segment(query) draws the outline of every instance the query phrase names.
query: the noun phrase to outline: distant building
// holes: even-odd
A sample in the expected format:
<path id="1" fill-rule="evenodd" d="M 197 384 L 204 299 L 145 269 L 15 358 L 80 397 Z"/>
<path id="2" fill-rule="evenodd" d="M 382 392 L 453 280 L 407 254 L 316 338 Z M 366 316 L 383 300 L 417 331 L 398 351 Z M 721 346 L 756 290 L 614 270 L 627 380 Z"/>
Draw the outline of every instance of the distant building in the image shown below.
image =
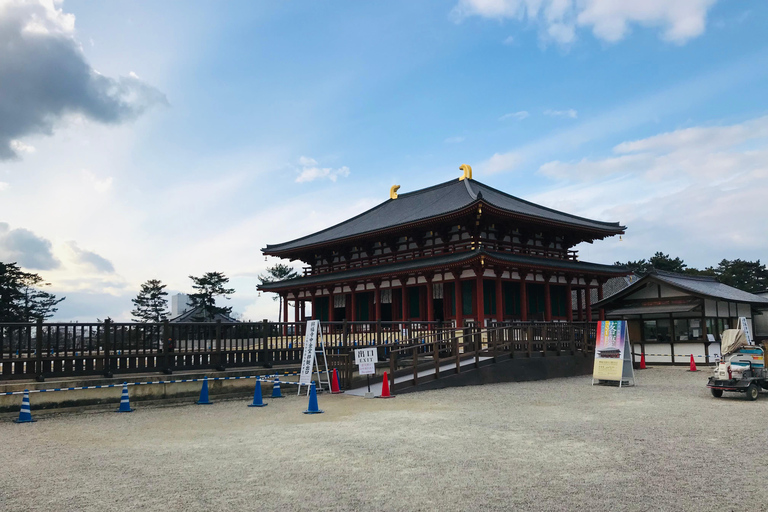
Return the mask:
<path id="1" fill-rule="evenodd" d="M 191 301 L 189 295 L 181 293 L 177 293 L 171 297 L 171 318 L 175 318 L 188 311 L 192 309 Z"/>

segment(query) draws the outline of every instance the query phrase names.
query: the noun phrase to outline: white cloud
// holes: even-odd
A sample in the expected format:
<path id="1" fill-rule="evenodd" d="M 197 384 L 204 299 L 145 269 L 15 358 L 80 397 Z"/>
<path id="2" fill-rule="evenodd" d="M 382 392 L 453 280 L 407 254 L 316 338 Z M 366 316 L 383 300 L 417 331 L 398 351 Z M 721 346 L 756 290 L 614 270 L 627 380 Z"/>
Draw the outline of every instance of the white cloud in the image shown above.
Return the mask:
<path id="1" fill-rule="evenodd" d="M 19 153 L 32 153 L 35 151 L 35 147 L 18 140 L 10 140 L 10 146 L 11 150 L 18 154 Z"/>
<path id="2" fill-rule="evenodd" d="M 0 192 L 4 191 L 5 190 L 9 187 L 9 184 L 5 182 L 0 182 Z"/>
<path id="3" fill-rule="evenodd" d="M 717 0 L 644 0 L 640 1 L 626 0 L 460 0 L 452 11 L 452 16 L 458 21 L 470 16 L 478 16 L 497 19 L 511 19 L 538 25 L 542 39 L 568 44 L 576 40 L 576 30 L 580 28 L 591 29 L 595 37 L 613 43 L 624 38 L 632 25 L 662 28 L 661 37 L 665 40 L 681 44 L 702 34 L 705 30 L 707 13 Z"/>
<path id="4" fill-rule="evenodd" d="M 528 117 L 529 117 L 529 113 L 526 111 L 520 111 L 516 112 L 508 113 L 499 117 L 499 121 L 503 121 L 509 119 L 513 119 L 522 120 Z"/>
<path id="5" fill-rule="evenodd" d="M 345 166 L 336 169 L 319 167 L 318 162 L 314 159 L 303 156 L 299 158 L 299 162 L 301 169 L 295 180 L 296 183 L 301 183 L 314 181 L 320 179 L 327 179 L 335 183 L 341 177 L 348 177 L 350 173 L 349 167 Z"/>
<path id="6" fill-rule="evenodd" d="M 548 109 L 543 112 L 543 114 L 552 117 L 556 117 L 576 119 L 578 117 L 578 113 L 575 109 L 557 110 Z"/>
<path id="7" fill-rule="evenodd" d="M 521 163 L 522 159 L 518 153 L 512 152 L 501 154 L 497 153 L 487 160 L 478 165 L 478 169 L 480 169 L 487 174 L 493 174 L 502 172 L 515 170 Z"/>
<path id="8" fill-rule="evenodd" d="M 445 138 L 444 143 L 449 144 L 457 144 L 463 142 L 466 138 L 462 136 L 455 136 L 453 137 Z"/>
<path id="9" fill-rule="evenodd" d="M 658 250 L 681 257 L 694 266 L 714 265 L 722 258 L 763 259 L 768 247 L 768 239 L 760 235 L 765 232 L 763 205 L 768 193 L 768 116 L 726 126 L 704 126 L 682 129 L 638 140 L 621 143 L 614 147 L 614 155 L 571 162 L 550 162 L 540 166 L 539 173 L 559 181 L 559 186 L 530 199 L 549 206 L 593 218 L 623 222 L 629 227 L 624 243 L 604 242 L 598 248 L 580 247 L 584 259 L 597 259 L 608 262 L 646 257 Z"/>
<path id="10" fill-rule="evenodd" d="M 515 40 L 514 36 L 507 36 L 502 42 L 502 44 L 506 45 L 510 45 L 514 44 Z"/>

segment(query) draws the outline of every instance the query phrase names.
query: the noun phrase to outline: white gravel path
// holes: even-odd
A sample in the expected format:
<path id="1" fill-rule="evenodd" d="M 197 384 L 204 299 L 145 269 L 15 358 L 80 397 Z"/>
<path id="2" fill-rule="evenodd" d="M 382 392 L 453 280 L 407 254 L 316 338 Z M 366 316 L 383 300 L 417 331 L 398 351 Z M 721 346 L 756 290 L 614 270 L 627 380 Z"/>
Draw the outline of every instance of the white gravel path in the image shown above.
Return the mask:
<path id="1" fill-rule="evenodd" d="M 768 424 L 768 393 L 753 403 L 736 394 L 714 400 L 705 387 L 707 373 L 657 367 L 638 373 L 639 386 L 632 388 L 591 387 L 589 377 L 459 388 L 399 396 L 392 400 L 369 400 L 345 395 L 319 396 L 325 415 L 302 415 L 307 399 L 290 396 L 261 409 L 246 407 L 246 401 L 220 402 L 210 406 L 139 407 L 131 414 L 95 413 L 48 416 L 33 424 L 0 423 L 0 511 L 85 511 L 158 510 L 163 512 L 233 510 L 582 510 L 590 512 L 624 510 L 768 511 Z M 739 437 L 722 426 L 725 422 L 745 434 Z"/>

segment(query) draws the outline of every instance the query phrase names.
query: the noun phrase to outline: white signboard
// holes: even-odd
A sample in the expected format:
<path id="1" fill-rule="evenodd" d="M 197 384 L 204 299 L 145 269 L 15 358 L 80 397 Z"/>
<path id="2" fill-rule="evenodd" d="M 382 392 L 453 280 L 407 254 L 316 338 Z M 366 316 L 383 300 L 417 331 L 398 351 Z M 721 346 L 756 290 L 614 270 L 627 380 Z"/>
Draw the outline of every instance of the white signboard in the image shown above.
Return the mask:
<path id="1" fill-rule="evenodd" d="M 319 320 L 309 320 L 307 324 L 302 361 L 300 372 L 300 385 L 309 385 L 312 379 L 313 368 L 319 328 Z"/>
<path id="2" fill-rule="evenodd" d="M 747 321 L 746 317 L 739 317 L 739 327 L 744 331 L 747 342 L 750 345 L 754 345 L 754 342 L 751 333 L 749 325 Z"/>
<path id="3" fill-rule="evenodd" d="M 364 348 L 355 350 L 355 362 L 359 367 L 359 375 L 368 375 L 375 374 L 375 363 L 378 362 L 377 350 L 374 346 L 373 348 Z"/>

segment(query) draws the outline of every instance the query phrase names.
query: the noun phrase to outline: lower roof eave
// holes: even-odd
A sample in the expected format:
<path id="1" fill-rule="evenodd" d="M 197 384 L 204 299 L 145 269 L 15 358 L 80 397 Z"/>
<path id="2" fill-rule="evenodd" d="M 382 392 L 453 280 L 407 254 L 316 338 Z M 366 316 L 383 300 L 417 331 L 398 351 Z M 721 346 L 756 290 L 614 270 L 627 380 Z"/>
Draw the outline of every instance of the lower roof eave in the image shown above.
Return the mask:
<path id="1" fill-rule="evenodd" d="M 496 264 L 532 270 L 571 273 L 601 277 L 613 277 L 627 275 L 630 271 L 624 267 L 566 260 L 559 260 L 508 253 L 501 253 L 482 250 L 450 254 L 419 260 L 413 260 L 384 265 L 379 267 L 368 267 L 296 278 L 287 281 L 258 285 L 259 290 L 270 292 L 279 292 L 311 287 L 319 287 L 333 283 L 371 280 L 439 270 L 446 270 L 478 262 Z"/>

